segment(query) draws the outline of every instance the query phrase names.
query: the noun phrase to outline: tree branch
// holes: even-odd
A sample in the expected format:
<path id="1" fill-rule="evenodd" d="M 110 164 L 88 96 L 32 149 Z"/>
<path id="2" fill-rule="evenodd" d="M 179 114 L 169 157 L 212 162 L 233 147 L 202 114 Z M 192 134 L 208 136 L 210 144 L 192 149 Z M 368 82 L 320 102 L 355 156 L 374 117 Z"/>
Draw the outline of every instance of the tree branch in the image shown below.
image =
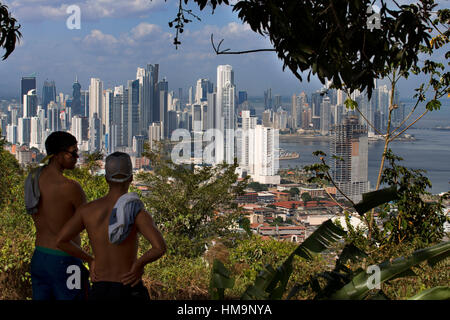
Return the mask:
<path id="1" fill-rule="evenodd" d="M 427 109 L 426 111 L 422 113 L 423 114 L 419 116 L 415 121 L 410 124 L 403 130 L 397 134 L 389 140 L 391 142 L 407 130 L 419 120 L 430 110 Z"/>
<path id="2" fill-rule="evenodd" d="M 277 50 L 275 49 L 258 49 L 242 51 L 228 51 L 231 49 L 228 49 L 220 50 L 220 46 L 224 40 L 223 38 L 218 44 L 217 47 L 215 46 L 213 38 L 213 34 L 211 34 L 211 43 L 214 50 L 217 55 L 224 54 L 242 54 L 258 52 L 272 52 Z"/>
<path id="3" fill-rule="evenodd" d="M 356 204 L 349 198 L 347 196 L 336 184 L 332 178 L 327 169 L 326 174 L 332 184 L 336 187 L 337 191 L 338 191 L 352 204 L 353 208 Z M 323 157 L 320 158 L 320 159 L 323 164 L 326 165 L 325 161 Z"/>

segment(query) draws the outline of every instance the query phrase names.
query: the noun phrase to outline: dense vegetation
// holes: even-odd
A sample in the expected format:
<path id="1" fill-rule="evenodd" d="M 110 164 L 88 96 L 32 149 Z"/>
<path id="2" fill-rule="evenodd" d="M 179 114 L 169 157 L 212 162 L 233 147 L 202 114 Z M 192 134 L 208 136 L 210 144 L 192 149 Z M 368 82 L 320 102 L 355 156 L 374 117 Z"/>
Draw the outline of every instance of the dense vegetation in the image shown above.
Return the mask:
<path id="1" fill-rule="evenodd" d="M 229 232 L 220 237 L 205 233 L 200 239 L 197 235 L 191 237 L 197 240 L 202 239 L 201 244 L 208 243 L 208 250 L 199 246 L 181 246 L 176 250 L 171 250 L 160 260 L 147 266 L 143 281 L 149 288 L 152 298 L 159 299 L 208 299 L 215 296 L 210 287 L 214 268 L 217 264 L 216 258 L 230 272 L 229 276 L 233 279 L 233 285 L 223 293 L 225 299 L 236 299 L 249 292 L 262 271 L 266 270 L 267 265 L 279 266 L 291 256 L 294 251 L 300 252 L 293 243 L 270 240 L 263 240 L 260 236 L 243 233 Z M 25 214 L 22 190 L 25 174 L 17 164 L 16 159 L 1 149 L 0 158 L 9 160 L 0 162 L 2 172 L 8 172 L 8 175 L 2 175 L 2 203 L 0 209 L 0 299 L 29 299 L 31 295 L 31 287 L 29 273 L 29 265 L 34 244 L 34 228 L 30 217 Z M 346 267 L 350 270 L 356 271 L 369 265 L 402 256 L 408 256 L 416 249 L 422 246 L 419 242 L 411 241 L 390 244 L 379 248 L 361 240 L 362 234 L 359 230 L 352 230 L 343 237 L 344 242 L 332 242 L 323 254 L 314 255 L 307 259 L 302 256 L 295 255 L 291 257 L 292 271 L 283 293 L 285 299 L 290 292 L 293 299 L 308 299 L 317 298 L 317 287 L 308 287 L 300 291 L 298 286 L 314 279 L 319 275 L 334 271 L 336 254 L 340 252 L 346 244 L 355 243 L 369 254 L 363 259 L 346 261 Z M 432 267 L 424 262 L 412 268 L 415 275 L 401 278 L 382 283 L 382 294 L 392 299 L 401 299 L 408 298 L 428 288 L 450 285 L 450 258 Z M 70 177 L 79 181 L 86 193 L 88 200 L 92 200 L 107 193 L 107 186 L 103 176 L 92 175 L 88 165 L 66 173 Z M 190 209 L 179 205 L 173 219 L 195 219 L 189 215 Z M 182 180 L 199 179 L 199 171 L 184 170 L 177 173 Z M 144 239 L 140 239 L 140 253 L 150 246 Z M 156 200 L 144 197 L 149 211 L 153 211 L 152 204 Z M 164 236 L 175 241 L 162 226 L 165 221 L 160 219 L 160 227 L 164 232 Z M 326 288 L 326 282 L 322 277 L 315 280 L 319 286 Z M 201 196 L 193 191 L 197 189 L 185 185 L 192 195 Z M 89 249 L 85 232 L 83 238 L 83 245 Z M 206 216 L 210 211 L 201 211 Z M 174 229 L 168 229 L 171 233 L 175 234 Z M 175 173 L 169 170 L 165 174 Z M 223 186 L 223 193 L 228 189 Z M 201 176 L 206 178 L 209 174 Z"/>

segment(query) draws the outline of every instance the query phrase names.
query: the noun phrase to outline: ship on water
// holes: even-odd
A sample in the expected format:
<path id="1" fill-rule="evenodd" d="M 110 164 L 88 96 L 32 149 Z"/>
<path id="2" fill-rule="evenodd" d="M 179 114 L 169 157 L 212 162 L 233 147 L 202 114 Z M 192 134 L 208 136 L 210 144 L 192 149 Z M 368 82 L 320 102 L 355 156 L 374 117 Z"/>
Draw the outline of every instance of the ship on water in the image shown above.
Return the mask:
<path id="1" fill-rule="evenodd" d="M 299 158 L 299 154 L 295 152 L 289 151 L 283 149 L 279 149 L 279 160 L 288 160 L 295 159 Z"/>

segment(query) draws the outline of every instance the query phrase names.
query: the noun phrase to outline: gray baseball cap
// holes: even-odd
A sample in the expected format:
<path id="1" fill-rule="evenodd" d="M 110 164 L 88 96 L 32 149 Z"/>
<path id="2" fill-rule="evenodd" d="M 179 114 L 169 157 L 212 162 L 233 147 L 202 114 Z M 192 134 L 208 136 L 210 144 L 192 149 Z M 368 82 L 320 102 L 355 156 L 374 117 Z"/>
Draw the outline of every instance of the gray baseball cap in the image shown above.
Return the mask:
<path id="1" fill-rule="evenodd" d="M 105 163 L 105 176 L 108 181 L 117 182 L 124 182 L 128 180 L 132 176 L 133 172 L 132 164 L 130 156 L 126 153 L 120 152 L 115 152 L 107 156 Z"/>

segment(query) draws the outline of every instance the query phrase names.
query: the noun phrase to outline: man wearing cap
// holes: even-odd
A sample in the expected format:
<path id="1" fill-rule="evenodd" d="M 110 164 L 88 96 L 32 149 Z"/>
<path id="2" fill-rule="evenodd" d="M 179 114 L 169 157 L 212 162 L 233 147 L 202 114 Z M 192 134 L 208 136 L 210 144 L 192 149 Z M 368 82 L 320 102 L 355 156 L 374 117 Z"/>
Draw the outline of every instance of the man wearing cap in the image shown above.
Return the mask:
<path id="1" fill-rule="evenodd" d="M 89 300 L 149 300 L 149 294 L 141 280 L 145 265 L 160 258 L 166 252 L 166 245 L 150 214 L 146 211 L 141 201 L 136 193 L 127 193 L 133 178 L 131 160 L 128 154 L 120 152 L 116 152 L 106 157 L 105 170 L 105 178 L 109 185 L 109 191 L 106 196 L 81 206 L 62 229 L 58 237 L 57 244 L 59 248 L 72 255 L 91 263 L 93 267 L 91 271 L 92 289 L 89 295 Z M 94 256 L 91 256 L 70 240 L 75 234 L 79 234 L 83 229 L 87 230 Z M 151 243 L 152 248 L 137 259 L 138 241 L 138 231 Z"/>
<path id="2" fill-rule="evenodd" d="M 74 169 L 78 156 L 77 141 L 75 137 L 67 132 L 58 131 L 50 134 L 46 140 L 45 145 L 49 161 L 48 165 L 34 169 L 27 178 L 25 184 L 25 201 L 27 213 L 32 216 L 36 229 L 35 249 L 31 261 L 32 296 L 34 300 L 80 300 L 87 299 L 88 287 L 88 272 L 84 267 L 80 259 L 73 257 L 62 251 L 57 246 L 57 236 L 62 227 L 74 214 L 76 209 L 86 202 L 86 197 L 80 185 L 76 181 L 66 178 L 62 171 Z M 67 285 L 73 268 L 77 268 L 79 278 L 75 286 Z M 81 242 L 79 232 L 69 239 L 79 246 Z"/>

